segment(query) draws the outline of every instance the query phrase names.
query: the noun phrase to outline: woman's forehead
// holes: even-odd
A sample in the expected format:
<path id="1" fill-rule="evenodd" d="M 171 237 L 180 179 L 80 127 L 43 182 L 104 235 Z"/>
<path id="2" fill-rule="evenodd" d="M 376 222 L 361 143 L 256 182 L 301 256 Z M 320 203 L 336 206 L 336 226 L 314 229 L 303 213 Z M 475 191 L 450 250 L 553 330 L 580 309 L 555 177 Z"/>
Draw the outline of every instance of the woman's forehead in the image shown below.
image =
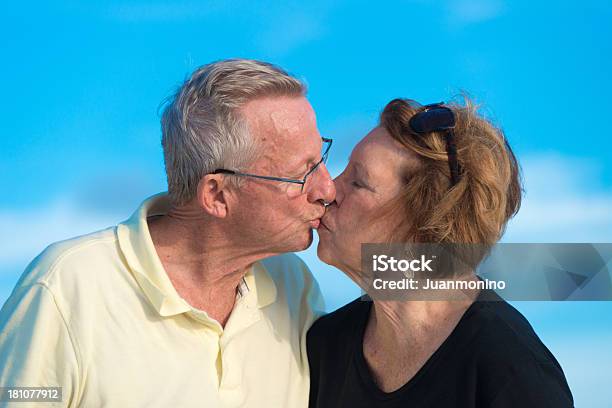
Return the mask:
<path id="1" fill-rule="evenodd" d="M 391 137 L 387 130 L 382 127 L 376 127 L 359 142 L 353 151 L 350 159 L 358 161 L 363 164 L 361 165 L 391 168 L 406 166 L 411 157 L 410 152 L 398 142 Z"/>

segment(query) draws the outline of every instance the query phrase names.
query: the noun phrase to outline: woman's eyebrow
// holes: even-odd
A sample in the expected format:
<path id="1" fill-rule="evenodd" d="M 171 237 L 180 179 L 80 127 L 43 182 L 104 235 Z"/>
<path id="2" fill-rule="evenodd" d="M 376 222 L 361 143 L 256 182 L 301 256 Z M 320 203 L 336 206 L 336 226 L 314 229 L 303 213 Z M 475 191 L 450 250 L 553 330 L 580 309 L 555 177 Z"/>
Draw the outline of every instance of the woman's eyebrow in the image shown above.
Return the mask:
<path id="1" fill-rule="evenodd" d="M 360 176 L 365 179 L 365 181 L 369 180 L 370 178 L 369 172 L 368 172 L 367 168 L 360 163 L 358 162 L 356 162 L 354 166 L 355 169 Z"/>
<path id="2" fill-rule="evenodd" d="M 376 194 L 377 194 L 377 190 L 371 182 L 370 175 L 366 167 L 357 162 L 354 166 L 353 169 L 354 172 L 358 173 L 358 177 L 360 178 L 364 188 Z"/>

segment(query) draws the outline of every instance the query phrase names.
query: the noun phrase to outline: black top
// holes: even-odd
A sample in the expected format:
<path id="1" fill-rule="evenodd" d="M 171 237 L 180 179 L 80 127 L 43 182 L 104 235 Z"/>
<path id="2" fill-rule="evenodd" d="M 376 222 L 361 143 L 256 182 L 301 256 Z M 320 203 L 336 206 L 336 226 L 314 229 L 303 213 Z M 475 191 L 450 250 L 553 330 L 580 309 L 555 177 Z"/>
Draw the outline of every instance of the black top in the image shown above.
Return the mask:
<path id="1" fill-rule="evenodd" d="M 363 354 L 363 338 L 373 301 L 356 300 L 316 321 L 308 333 L 307 343 L 311 377 L 310 407 L 413 407 L 521 407 L 556 408 L 573 407 L 573 399 L 561 367 L 555 358 L 538 337 L 524 316 L 492 291 L 481 291 L 479 297 L 466 311 L 451 334 L 434 353 L 414 377 L 396 391 L 386 393 L 378 388 L 371 375 Z"/>

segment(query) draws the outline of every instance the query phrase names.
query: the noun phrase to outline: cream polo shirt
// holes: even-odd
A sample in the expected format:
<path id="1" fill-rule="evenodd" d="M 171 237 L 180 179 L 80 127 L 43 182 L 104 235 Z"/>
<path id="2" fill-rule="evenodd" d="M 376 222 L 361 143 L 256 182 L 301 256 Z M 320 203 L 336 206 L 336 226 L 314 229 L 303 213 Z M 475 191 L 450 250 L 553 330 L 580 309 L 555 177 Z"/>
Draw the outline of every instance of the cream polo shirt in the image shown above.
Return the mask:
<path id="1" fill-rule="evenodd" d="M 179 296 L 165 272 L 153 246 L 146 219 L 150 215 L 163 214 L 168 208 L 167 196 L 159 195 L 148 199 L 128 221 L 102 231 L 51 245 L 30 264 L 0 312 L 0 387 L 62 386 L 63 404 L 29 403 L 36 406 L 101 407 L 306 407 L 308 401 L 309 375 L 305 344 L 307 330 L 323 308 L 319 289 L 305 264 L 295 254 L 285 254 L 254 263 L 245 276 L 225 329 L 202 310 L 195 309 Z M 32 405 L 20 402 L 9 406 L 23 407 Z"/>

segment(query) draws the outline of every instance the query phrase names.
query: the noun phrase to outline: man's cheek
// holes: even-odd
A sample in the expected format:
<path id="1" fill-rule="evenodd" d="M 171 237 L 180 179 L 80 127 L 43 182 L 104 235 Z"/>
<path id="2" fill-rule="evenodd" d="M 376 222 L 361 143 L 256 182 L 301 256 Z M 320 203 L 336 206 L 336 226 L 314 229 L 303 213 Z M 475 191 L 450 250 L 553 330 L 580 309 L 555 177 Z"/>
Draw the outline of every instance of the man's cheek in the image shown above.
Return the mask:
<path id="1" fill-rule="evenodd" d="M 306 212 L 306 206 L 299 202 L 292 202 L 286 208 L 284 214 L 289 218 L 297 222 L 303 222 L 307 220 Z"/>

